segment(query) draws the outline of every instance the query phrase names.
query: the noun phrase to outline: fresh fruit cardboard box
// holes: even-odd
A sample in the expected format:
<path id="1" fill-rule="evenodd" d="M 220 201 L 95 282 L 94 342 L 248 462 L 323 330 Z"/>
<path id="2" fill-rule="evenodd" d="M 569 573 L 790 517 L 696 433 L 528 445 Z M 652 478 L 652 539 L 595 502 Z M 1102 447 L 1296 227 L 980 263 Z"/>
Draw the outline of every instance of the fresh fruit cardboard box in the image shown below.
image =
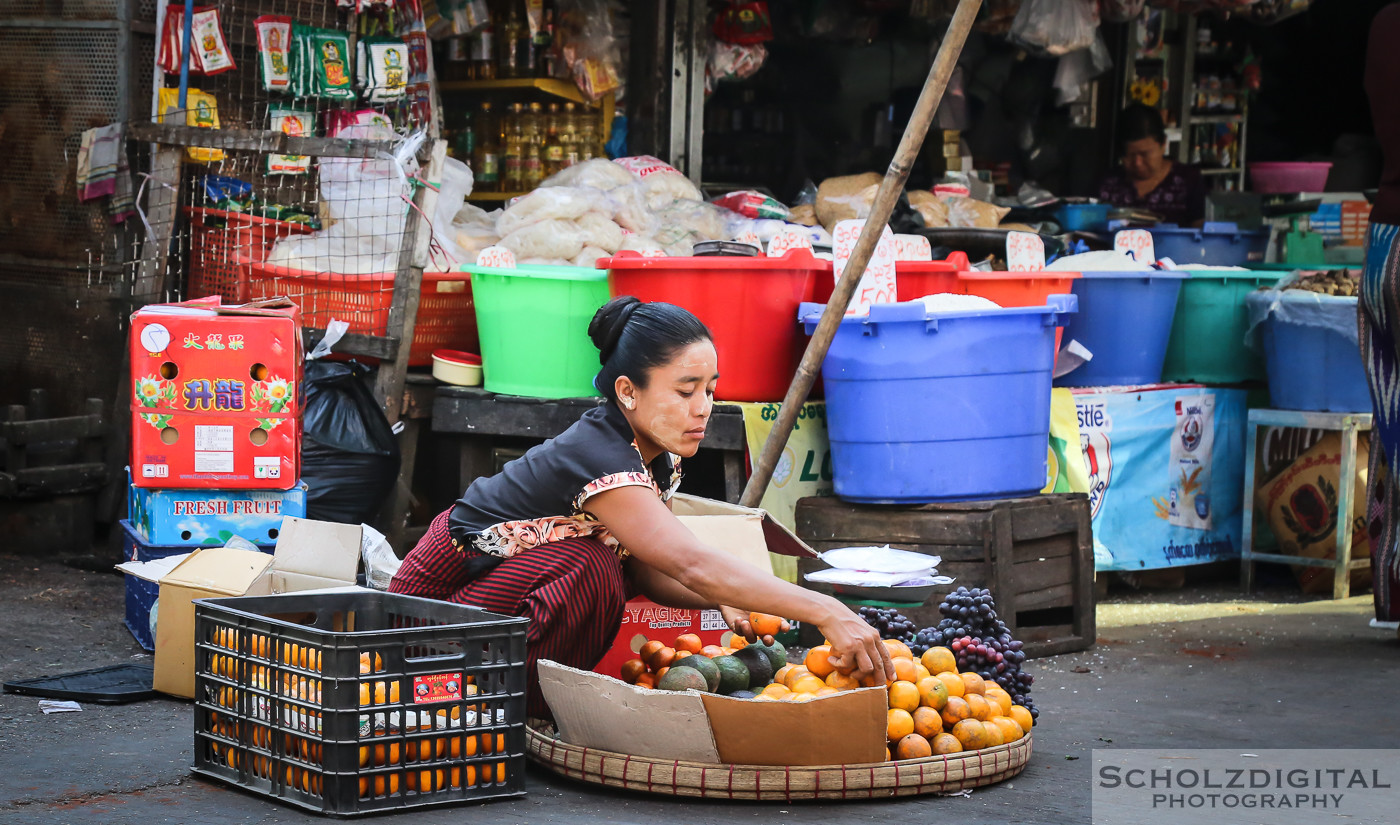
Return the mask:
<path id="1" fill-rule="evenodd" d="M 886 759 L 887 692 L 883 686 L 852 690 L 797 703 L 742 699 L 695 691 L 671 691 L 640 688 L 605 675 L 578 670 L 547 660 L 539 662 L 540 685 L 563 740 L 578 746 L 631 755 L 712 764 L 745 765 L 825 765 L 878 763 Z"/>
<path id="2" fill-rule="evenodd" d="M 765 511 L 677 493 L 672 499 L 672 510 L 686 527 L 708 545 L 723 550 L 767 572 L 772 573 L 769 552 L 796 557 L 815 556 L 814 551 Z M 730 632 L 718 610 L 689 610 L 660 606 L 642 596 L 627 602 L 621 627 L 612 647 L 595 668 L 596 672 L 611 676 L 618 676 L 623 663 L 635 657 L 648 640 L 660 640 L 670 646 L 678 635 L 696 634 L 703 644 L 725 646 Z"/>
<path id="3" fill-rule="evenodd" d="M 261 546 L 271 547 L 275 545 L 284 516 L 302 517 L 306 515 L 307 485 L 300 481 L 286 491 L 264 490 L 155 489 L 128 485 L 128 521 L 136 536 L 145 544 L 158 546 L 180 546 L 223 545 L 235 535 Z"/>
<path id="4" fill-rule="evenodd" d="M 285 519 L 273 554 L 219 547 L 198 548 L 169 570 L 157 574 L 159 610 L 155 636 L 154 689 L 173 696 L 193 699 L 195 654 L 194 599 L 280 594 L 354 584 L 361 553 L 362 526 L 315 521 L 289 517 Z M 120 571 L 148 580 L 153 574 L 138 563 L 127 563 L 117 566 Z"/>
<path id="5" fill-rule="evenodd" d="M 229 307 L 215 297 L 176 304 L 151 305 L 133 312 L 130 339 L 133 485 L 150 488 L 290 489 L 299 479 L 303 349 L 298 307 L 284 298 Z"/>

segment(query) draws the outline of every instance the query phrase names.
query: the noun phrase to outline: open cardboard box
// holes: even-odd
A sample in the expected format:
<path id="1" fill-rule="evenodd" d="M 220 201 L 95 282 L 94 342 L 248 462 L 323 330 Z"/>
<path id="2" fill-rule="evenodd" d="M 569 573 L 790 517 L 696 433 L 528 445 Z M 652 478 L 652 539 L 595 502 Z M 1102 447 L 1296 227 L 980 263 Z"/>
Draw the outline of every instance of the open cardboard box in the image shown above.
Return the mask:
<path id="1" fill-rule="evenodd" d="M 196 550 L 159 578 L 159 615 L 155 637 L 154 689 L 170 695 L 186 698 L 194 697 L 194 599 L 289 593 L 354 584 L 361 553 L 361 526 L 285 517 L 273 554 L 220 547 Z M 131 574 L 146 577 L 139 569 L 132 569 Z"/>
<path id="2" fill-rule="evenodd" d="M 682 523 L 706 544 L 726 552 L 766 572 L 772 573 L 770 553 L 788 556 L 813 557 L 815 552 L 763 510 L 678 493 L 672 499 L 672 510 Z M 612 647 L 594 669 L 599 673 L 616 676 L 624 662 L 634 657 L 648 639 L 659 639 L 670 645 L 678 635 L 692 633 L 699 636 L 703 644 L 723 644 L 723 638 L 729 631 L 718 610 L 691 610 L 659 606 L 643 596 L 628 601 L 619 632 Z"/>
<path id="3" fill-rule="evenodd" d="M 606 675 L 578 670 L 544 659 L 538 665 L 541 688 L 555 719 L 561 738 L 570 744 L 629 755 L 712 764 L 747 765 L 826 765 L 875 763 L 885 761 L 887 694 L 885 688 L 864 688 L 822 697 L 803 703 L 740 699 L 694 691 L 675 692 L 635 687 Z"/>

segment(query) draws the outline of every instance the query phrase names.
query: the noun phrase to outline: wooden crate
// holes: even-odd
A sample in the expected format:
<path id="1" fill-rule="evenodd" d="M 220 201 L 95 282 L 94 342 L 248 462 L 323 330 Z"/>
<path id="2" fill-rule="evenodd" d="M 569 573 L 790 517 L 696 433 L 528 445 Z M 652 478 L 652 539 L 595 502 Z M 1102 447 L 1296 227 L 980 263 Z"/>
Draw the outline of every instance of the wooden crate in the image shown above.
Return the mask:
<path id="1" fill-rule="evenodd" d="M 936 625 L 941 618 L 937 608 L 945 595 L 960 586 L 990 588 L 999 615 L 1032 658 L 1087 649 L 1095 640 L 1095 603 L 1092 538 L 1088 498 L 1078 493 L 995 501 L 897 506 L 851 504 L 832 497 L 801 498 L 795 511 L 798 536 L 819 552 L 846 546 L 884 545 L 943 557 L 938 571 L 956 582 L 938 590 L 922 607 L 900 609 L 920 627 Z M 801 575 L 826 566 L 816 559 L 798 560 Z M 830 593 L 829 586 L 803 581 L 804 585 Z"/>

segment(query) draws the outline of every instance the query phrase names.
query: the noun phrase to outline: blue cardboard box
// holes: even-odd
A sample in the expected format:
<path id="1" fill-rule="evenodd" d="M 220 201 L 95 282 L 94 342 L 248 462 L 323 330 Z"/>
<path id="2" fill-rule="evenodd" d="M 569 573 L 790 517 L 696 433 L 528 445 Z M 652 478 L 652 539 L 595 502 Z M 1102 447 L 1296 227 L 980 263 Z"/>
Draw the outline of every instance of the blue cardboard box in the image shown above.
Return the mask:
<path id="1" fill-rule="evenodd" d="M 305 517 L 308 487 L 299 480 L 293 488 L 283 491 L 249 490 L 166 489 L 137 488 L 128 484 L 128 519 L 137 537 L 147 545 L 188 547 L 201 546 L 223 546 L 234 534 L 269 550 L 275 545 L 283 516 Z"/>
<path id="2" fill-rule="evenodd" d="M 154 637 L 150 623 L 150 613 L 158 598 L 159 584 L 127 574 L 125 578 L 125 625 L 142 648 L 150 652 L 154 652 Z M 152 545 L 142 541 L 129 520 L 121 520 L 119 524 L 122 531 L 123 551 L 123 560 L 146 562 L 192 552 L 190 546 Z M 272 547 L 259 548 L 271 554 Z"/>

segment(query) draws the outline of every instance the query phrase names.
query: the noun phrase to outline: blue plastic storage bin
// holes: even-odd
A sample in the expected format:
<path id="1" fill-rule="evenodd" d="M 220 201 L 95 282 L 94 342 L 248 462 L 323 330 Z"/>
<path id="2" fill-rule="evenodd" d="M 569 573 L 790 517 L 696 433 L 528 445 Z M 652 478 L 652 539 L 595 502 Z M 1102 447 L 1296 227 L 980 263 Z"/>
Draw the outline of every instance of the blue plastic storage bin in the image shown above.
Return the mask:
<path id="1" fill-rule="evenodd" d="M 1064 231 L 1106 231 L 1108 223 L 1108 217 L 1112 207 L 1108 204 L 1064 204 L 1057 209 L 1054 214 L 1055 219 Z"/>
<path id="2" fill-rule="evenodd" d="M 1159 224 L 1149 228 L 1154 244 L 1154 253 L 1158 260 L 1169 258 L 1179 267 L 1187 267 L 1192 264 L 1212 266 L 1244 266 L 1263 262 L 1270 237 L 1270 229 L 1244 231 L 1233 222 L 1207 222 L 1200 228 L 1185 228 L 1172 224 Z"/>
<path id="3" fill-rule="evenodd" d="M 125 578 L 125 612 L 124 623 L 139 645 L 147 651 L 154 651 L 154 640 L 150 625 L 150 613 L 157 600 L 159 585 L 128 574 Z M 124 561 L 151 561 L 191 552 L 199 548 L 171 545 L 153 545 L 143 542 L 130 521 L 124 519 L 119 522 L 123 544 L 122 553 Z M 271 553 L 274 548 L 259 546 L 263 551 Z"/>
<path id="4" fill-rule="evenodd" d="M 1073 292 L 1078 298 L 1078 312 L 1069 323 L 1063 335 L 1063 344 L 1076 340 L 1092 353 L 1093 359 L 1056 381 L 1061 386 L 1088 387 L 1151 384 L 1160 381 L 1181 286 L 1189 274 L 1181 272 L 1140 271 L 1136 272 L 1086 272 L 1073 283 Z"/>
<path id="5" fill-rule="evenodd" d="M 1334 412 L 1371 412 L 1373 407 L 1357 337 L 1357 298 L 1325 295 L 1299 290 L 1270 290 L 1252 293 L 1245 299 L 1252 325 L 1259 333 L 1257 341 L 1263 348 L 1272 407 L 1277 409 Z"/>
<path id="6" fill-rule="evenodd" d="M 1051 382 L 1056 329 L 1077 306 L 1073 295 L 1054 295 L 1047 306 L 930 313 L 921 302 L 873 305 L 867 318 L 844 318 L 824 362 L 823 371 L 836 496 L 853 502 L 897 504 L 988 499 L 1035 495 L 1045 484 Z M 805 303 L 799 312 L 809 334 L 814 330 L 823 306 Z"/>

